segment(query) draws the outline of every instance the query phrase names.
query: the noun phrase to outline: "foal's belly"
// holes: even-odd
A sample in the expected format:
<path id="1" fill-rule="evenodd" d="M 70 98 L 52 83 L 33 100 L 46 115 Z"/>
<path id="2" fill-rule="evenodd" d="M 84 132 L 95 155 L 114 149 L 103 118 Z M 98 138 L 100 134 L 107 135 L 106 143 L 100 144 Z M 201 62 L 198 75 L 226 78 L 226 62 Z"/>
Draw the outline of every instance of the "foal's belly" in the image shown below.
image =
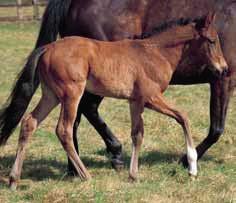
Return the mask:
<path id="1" fill-rule="evenodd" d="M 133 96 L 133 82 L 126 80 L 122 80 L 118 78 L 114 80 L 113 78 L 101 79 L 103 78 L 97 78 L 92 75 L 90 75 L 87 80 L 86 87 L 86 91 L 90 92 L 91 93 L 105 97 L 110 97 L 124 99 L 131 99 Z"/>

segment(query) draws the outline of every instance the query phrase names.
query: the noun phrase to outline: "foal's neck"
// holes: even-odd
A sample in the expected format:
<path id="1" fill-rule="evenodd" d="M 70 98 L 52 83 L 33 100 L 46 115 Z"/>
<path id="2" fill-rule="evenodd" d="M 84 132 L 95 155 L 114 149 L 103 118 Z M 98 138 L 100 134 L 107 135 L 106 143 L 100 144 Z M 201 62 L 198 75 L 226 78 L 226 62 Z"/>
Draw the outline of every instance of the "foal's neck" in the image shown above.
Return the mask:
<path id="1" fill-rule="evenodd" d="M 143 42 L 151 46 L 151 45 L 154 46 L 161 48 L 174 48 L 181 44 L 185 44 L 188 41 L 194 38 L 196 31 L 193 25 L 191 24 L 183 26 L 176 26 L 153 36 L 143 40 Z"/>
<path id="2" fill-rule="evenodd" d="M 146 49 L 149 49 L 155 52 L 155 49 L 158 48 L 158 51 L 168 60 L 171 65 L 173 71 L 176 69 L 182 57 L 185 45 L 191 40 L 195 38 L 196 31 L 193 26 L 194 25 L 187 25 L 185 26 L 177 26 L 161 33 L 157 35 L 155 35 L 146 39 L 142 40 L 142 42 Z"/>

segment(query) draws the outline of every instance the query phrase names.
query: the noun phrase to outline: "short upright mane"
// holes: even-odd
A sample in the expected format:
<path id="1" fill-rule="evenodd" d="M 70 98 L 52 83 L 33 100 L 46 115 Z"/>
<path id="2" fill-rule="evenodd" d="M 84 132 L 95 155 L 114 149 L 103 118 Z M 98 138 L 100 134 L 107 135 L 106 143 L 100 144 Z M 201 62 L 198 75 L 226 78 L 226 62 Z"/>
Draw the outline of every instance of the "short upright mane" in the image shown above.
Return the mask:
<path id="1" fill-rule="evenodd" d="M 190 23 L 196 23 L 196 27 L 197 29 L 202 27 L 205 17 L 199 17 L 194 19 L 188 18 L 181 18 L 179 19 L 166 22 L 151 30 L 152 31 L 142 33 L 141 36 L 136 36 L 137 39 L 145 39 L 150 37 L 154 35 L 157 35 L 165 31 L 170 28 L 172 28 L 176 26 L 184 26 L 189 24 Z"/>

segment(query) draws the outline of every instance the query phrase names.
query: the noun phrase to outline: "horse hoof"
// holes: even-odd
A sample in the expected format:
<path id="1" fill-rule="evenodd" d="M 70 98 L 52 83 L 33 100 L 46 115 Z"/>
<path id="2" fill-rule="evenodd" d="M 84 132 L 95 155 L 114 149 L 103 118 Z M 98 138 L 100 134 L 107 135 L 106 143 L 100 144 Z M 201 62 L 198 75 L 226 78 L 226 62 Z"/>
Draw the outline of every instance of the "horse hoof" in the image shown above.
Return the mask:
<path id="1" fill-rule="evenodd" d="M 67 176 L 72 177 L 77 177 L 78 175 L 77 171 L 69 170 L 67 172 Z"/>
<path id="2" fill-rule="evenodd" d="M 131 183 L 137 182 L 137 177 L 135 176 L 129 175 L 128 181 Z"/>
<path id="3" fill-rule="evenodd" d="M 118 172 L 122 170 L 123 168 L 124 170 L 124 164 L 123 160 L 119 159 L 112 159 L 111 162 L 113 168 Z"/>
<path id="4" fill-rule="evenodd" d="M 189 176 L 191 181 L 195 181 L 197 179 L 197 175 L 194 175 L 189 173 Z"/>
<path id="5" fill-rule="evenodd" d="M 17 187 L 17 182 L 12 180 L 10 180 L 10 182 L 9 186 L 11 191 L 16 191 Z"/>
<path id="6" fill-rule="evenodd" d="M 92 179 L 91 175 L 89 174 L 87 174 L 84 180 L 87 181 L 91 181 Z"/>
<path id="7" fill-rule="evenodd" d="M 188 168 L 189 166 L 188 162 L 187 157 L 185 154 L 183 157 L 182 156 L 178 163 L 183 165 L 184 168 Z"/>

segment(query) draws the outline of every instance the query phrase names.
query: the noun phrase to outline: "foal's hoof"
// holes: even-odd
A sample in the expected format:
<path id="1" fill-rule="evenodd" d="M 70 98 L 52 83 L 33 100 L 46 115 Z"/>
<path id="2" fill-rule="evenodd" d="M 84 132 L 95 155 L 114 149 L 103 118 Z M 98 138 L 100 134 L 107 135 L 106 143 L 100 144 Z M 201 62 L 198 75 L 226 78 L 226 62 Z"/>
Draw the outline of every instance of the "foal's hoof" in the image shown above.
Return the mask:
<path id="1" fill-rule="evenodd" d="M 136 176 L 132 176 L 130 173 L 129 176 L 128 181 L 131 183 L 137 182 L 137 177 Z"/>
<path id="2" fill-rule="evenodd" d="M 189 173 L 189 176 L 191 181 L 195 181 L 197 179 L 197 175 L 194 175 Z"/>
<path id="3" fill-rule="evenodd" d="M 17 187 L 17 182 L 10 178 L 9 183 L 10 190 L 15 191 L 16 191 Z"/>
<path id="4" fill-rule="evenodd" d="M 72 177 L 77 177 L 78 175 L 77 171 L 69 170 L 67 172 L 67 176 Z"/>
<path id="5" fill-rule="evenodd" d="M 184 168 L 188 168 L 189 166 L 187 158 L 187 157 L 186 153 L 184 156 L 182 156 L 178 163 L 183 165 Z"/>

